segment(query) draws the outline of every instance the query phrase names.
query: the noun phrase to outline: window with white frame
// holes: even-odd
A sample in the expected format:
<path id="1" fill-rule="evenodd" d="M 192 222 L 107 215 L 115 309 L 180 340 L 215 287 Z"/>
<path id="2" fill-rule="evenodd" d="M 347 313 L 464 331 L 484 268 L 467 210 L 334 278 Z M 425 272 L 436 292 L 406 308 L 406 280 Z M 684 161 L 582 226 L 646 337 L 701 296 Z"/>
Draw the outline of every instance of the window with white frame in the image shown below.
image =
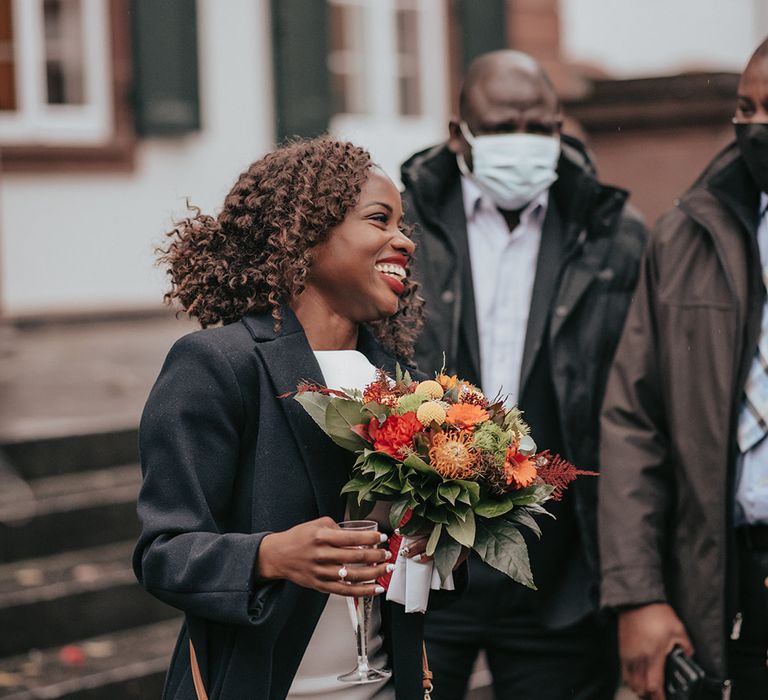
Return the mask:
<path id="1" fill-rule="evenodd" d="M 424 79 L 435 60 L 442 61 L 444 10 L 442 0 L 328 0 L 330 12 L 330 35 L 328 63 L 334 102 L 334 113 L 379 116 L 421 117 L 434 113 L 434 85 Z M 438 86 L 439 98 L 444 95 Z M 443 108 L 441 103 L 437 108 L 441 113 Z"/>
<path id="2" fill-rule="evenodd" d="M 111 138 L 114 128 L 112 78 L 108 4 L 101 0 L 0 0 L 0 144 L 13 145 L 73 146 L 103 144 Z"/>

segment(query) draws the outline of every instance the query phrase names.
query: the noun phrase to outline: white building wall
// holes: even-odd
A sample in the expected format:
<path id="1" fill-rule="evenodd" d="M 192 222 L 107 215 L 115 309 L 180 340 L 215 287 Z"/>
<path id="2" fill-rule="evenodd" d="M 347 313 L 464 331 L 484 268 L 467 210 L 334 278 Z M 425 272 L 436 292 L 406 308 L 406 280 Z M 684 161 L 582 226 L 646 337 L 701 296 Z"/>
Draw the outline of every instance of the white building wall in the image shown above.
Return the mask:
<path id="1" fill-rule="evenodd" d="M 668 75 L 690 70 L 724 70 L 740 72 L 753 49 L 768 35 L 768 0 L 593 0 L 560 0 L 562 49 L 564 57 L 568 60 L 595 65 L 610 75 L 621 78 Z"/>
<path id="2" fill-rule="evenodd" d="M 166 285 L 163 272 L 153 266 L 155 247 L 161 242 L 173 219 L 184 214 L 186 197 L 207 212 L 214 213 L 241 170 L 272 146 L 274 121 L 271 78 L 272 72 L 268 0 L 198 0 L 202 131 L 184 138 L 141 140 L 138 145 L 135 171 L 117 174 L 4 174 L 0 179 L 0 299 L 4 313 L 11 316 L 41 312 L 143 307 L 159 304 Z"/>

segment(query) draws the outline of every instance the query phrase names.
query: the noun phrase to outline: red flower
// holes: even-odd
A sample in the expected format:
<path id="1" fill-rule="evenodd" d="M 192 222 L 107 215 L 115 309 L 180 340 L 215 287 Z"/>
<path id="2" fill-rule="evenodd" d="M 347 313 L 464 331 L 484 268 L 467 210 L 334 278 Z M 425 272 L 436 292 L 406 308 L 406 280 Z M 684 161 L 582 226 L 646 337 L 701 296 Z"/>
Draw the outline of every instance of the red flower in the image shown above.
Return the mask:
<path id="1" fill-rule="evenodd" d="M 380 425 L 375 417 L 369 422 L 368 433 L 373 441 L 375 450 L 384 452 L 396 458 L 401 458 L 399 452 L 402 447 L 411 445 L 414 434 L 423 431 L 424 427 L 417 417 L 415 412 L 410 411 L 402 415 L 391 415 Z"/>

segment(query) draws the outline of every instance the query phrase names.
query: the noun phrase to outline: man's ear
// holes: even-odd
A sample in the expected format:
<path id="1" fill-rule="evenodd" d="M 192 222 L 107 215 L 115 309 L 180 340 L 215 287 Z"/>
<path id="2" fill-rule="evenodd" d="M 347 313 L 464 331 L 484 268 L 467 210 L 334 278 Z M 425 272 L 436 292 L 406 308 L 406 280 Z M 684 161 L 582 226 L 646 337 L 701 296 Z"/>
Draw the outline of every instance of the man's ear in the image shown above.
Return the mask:
<path id="1" fill-rule="evenodd" d="M 451 152 L 458 155 L 463 152 L 463 143 L 458 120 L 452 119 L 449 123 L 449 134 L 448 147 Z"/>

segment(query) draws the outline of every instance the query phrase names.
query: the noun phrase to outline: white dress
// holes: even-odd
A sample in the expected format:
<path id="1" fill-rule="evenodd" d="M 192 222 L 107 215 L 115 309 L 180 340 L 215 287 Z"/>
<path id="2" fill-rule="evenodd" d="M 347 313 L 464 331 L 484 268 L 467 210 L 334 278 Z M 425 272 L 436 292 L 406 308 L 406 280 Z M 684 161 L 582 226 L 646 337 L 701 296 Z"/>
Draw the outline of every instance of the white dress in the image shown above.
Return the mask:
<path id="1" fill-rule="evenodd" d="M 361 685 L 338 681 L 337 676 L 353 670 L 356 666 L 355 637 L 349 603 L 352 599 L 344 596 L 330 595 L 313 634 L 287 696 L 288 700 L 311 698 L 326 700 L 395 700 L 393 680 Z M 376 369 L 363 354 L 355 350 L 316 351 L 315 355 L 320 366 L 326 385 L 330 388 L 363 389 L 375 379 Z M 372 667 L 381 668 L 387 665 L 386 654 L 382 648 L 380 602 L 380 597 L 375 598 L 369 627 L 368 656 Z"/>

